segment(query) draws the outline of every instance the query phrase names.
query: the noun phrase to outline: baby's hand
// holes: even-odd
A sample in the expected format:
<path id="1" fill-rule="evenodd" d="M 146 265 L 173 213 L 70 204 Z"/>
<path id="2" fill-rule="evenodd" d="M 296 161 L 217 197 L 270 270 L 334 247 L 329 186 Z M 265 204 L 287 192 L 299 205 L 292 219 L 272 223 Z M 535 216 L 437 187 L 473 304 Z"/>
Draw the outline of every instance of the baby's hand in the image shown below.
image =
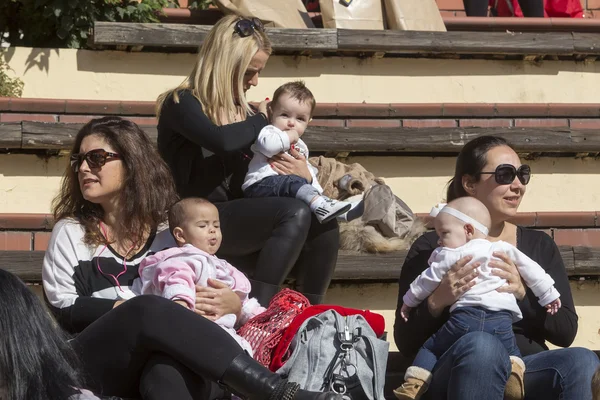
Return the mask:
<path id="1" fill-rule="evenodd" d="M 401 308 L 401 316 L 404 320 L 406 322 L 408 321 L 409 315 L 412 308 L 408 306 L 405 304 L 403 304 Z"/>
<path id="2" fill-rule="evenodd" d="M 551 314 L 552 315 L 556 314 L 561 306 L 561 302 L 560 299 L 556 299 L 556 300 L 552 302 L 545 306 L 547 310 L 547 312 Z"/>
<path id="3" fill-rule="evenodd" d="M 289 138 L 290 144 L 294 144 L 298 142 L 299 138 L 299 135 L 297 131 L 295 130 L 290 130 L 286 132 Z"/>

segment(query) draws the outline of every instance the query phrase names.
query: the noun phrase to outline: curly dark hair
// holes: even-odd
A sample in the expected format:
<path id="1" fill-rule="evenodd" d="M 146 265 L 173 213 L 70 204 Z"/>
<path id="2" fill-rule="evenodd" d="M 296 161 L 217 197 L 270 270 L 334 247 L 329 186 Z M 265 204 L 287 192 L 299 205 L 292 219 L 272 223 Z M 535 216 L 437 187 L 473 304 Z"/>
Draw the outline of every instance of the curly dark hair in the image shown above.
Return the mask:
<path id="1" fill-rule="evenodd" d="M 119 238 L 130 238 L 135 242 L 142 240 L 149 230 L 154 230 L 167 219 L 167 211 L 178 199 L 171 172 L 144 131 L 132 121 L 118 117 L 105 117 L 90 120 L 78 133 L 70 154 L 78 154 L 82 141 L 89 136 L 98 136 L 108 142 L 120 156 L 125 170 L 125 177 L 119 200 L 122 216 L 122 222 L 116 230 Z M 99 245 L 107 242 L 99 228 L 99 222 L 104 218 L 104 211 L 101 206 L 85 200 L 81 191 L 75 169 L 68 165 L 62 180 L 60 191 L 52 203 L 54 220 L 58 221 L 64 218 L 75 218 L 85 227 L 84 243 L 91 245 Z"/>

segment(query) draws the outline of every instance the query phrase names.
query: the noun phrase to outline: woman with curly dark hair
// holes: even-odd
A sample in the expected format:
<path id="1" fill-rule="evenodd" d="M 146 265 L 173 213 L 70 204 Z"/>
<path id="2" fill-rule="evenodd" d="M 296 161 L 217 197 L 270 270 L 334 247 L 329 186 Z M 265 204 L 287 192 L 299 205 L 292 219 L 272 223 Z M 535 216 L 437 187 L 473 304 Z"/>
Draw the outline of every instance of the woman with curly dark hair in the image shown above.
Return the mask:
<path id="1" fill-rule="evenodd" d="M 116 117 L 93 119 L 81 129 L 75 140 L 70 157 L 71 163 L 65 174 L 61 190 L 54 203 L 54 214 L 56 221 L 43 264 L 43 281 L 46 298 L 60 325 L 77 336 L 70 342 L 81 357 L 89 385 L 95 392 L 104 395 L 150 399 L 209 399 L 223 396 L 222 386 L 244 398 L 270 399 L 335 399 L 334 394 L 306 392 L 260 365 L 243 351 L 233 338 L 199 311 L 193 312 L 167 299 L 149 295 L 139 296 L 135 287 L 140 263 L 145 257 L 176 244 L 165 224 L 166 211 L 177 198 L 171 174 L 147 136 L 135 123 Z M 241 312 L 240 297 L 224 286 L 213 300 L 215 315 Z"/>

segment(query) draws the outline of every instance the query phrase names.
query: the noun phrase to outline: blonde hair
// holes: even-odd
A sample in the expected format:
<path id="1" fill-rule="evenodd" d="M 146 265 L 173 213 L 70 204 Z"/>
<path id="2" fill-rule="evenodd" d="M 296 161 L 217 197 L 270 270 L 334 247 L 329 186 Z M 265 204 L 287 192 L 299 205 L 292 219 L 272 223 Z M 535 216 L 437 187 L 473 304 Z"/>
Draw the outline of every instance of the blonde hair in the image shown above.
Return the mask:
<path id="1" fill-rule="evenodd" d="M 160 95 L 157 100 L 156 115 L 160 116 L 161 109 L 166 99 L 172 95 L 174 102 L 179 103 L 179 91 L 187 89 L 196 97 L 202 106 L 204 112 L 212 122 L 218 125 L 223 125 L 235 120 L 235 116 L 239 113 L 240 107 L 244 115 L 253 114 L 244 93 L 244 75 L 254 55 L 260 51 L 271 54 L 271 43 L 265 33 L 255 29 L 252 35 L 245 38 L 234 32 L 234 25 L 244 17 L 233 15 L 228 15 L 219 20 L 208 33 L 199 51 L 196 63 L 190 74 L 179 86 Z"/>

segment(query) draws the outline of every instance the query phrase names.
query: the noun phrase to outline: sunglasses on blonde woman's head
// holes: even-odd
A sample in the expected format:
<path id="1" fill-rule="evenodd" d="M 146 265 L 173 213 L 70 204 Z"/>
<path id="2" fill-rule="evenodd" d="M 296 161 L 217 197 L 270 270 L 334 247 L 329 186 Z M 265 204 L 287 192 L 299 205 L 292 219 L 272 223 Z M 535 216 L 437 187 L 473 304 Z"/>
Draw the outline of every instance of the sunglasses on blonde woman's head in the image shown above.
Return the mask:
<path id="1" fill-rule="evenodd" d="M 116 159 L 120 159 L 120 155 L 112 152 L 108 152 L 103 149 L 95 149 L 84 153 L 72 154 L 70 157 L 71 168 L 72 167 L 76 173 L 85 159 L 87 162 L 90 168 L 99 168 L 105 165 L 107 161 L 110 161 Z"/>
<path id="2" fill-rule="evenodd" d="M 264 26 L 260 19 L 256 18 L 252 18 L 250 19 L 242 19 L 236 22 L 234 28 L 234 32 L 238 34 L 242 38 L 250 36 L 256 31 L 264 32 Z"/>
<path id="3" fill-rule="evenodd" d="M 480 172 L 480 174 L 493 174 L 495 177 L 495 181 L 500 185 L 508 185 L 512 183 L 517 176 L 521 184 L 526 185 L 529 183 L 531 175 L 531 169 L 529 165 L 521 165 L 518 169 L 514 166 L 510 164 L 501 164 L 496 168 L 494 172 Z"/>

